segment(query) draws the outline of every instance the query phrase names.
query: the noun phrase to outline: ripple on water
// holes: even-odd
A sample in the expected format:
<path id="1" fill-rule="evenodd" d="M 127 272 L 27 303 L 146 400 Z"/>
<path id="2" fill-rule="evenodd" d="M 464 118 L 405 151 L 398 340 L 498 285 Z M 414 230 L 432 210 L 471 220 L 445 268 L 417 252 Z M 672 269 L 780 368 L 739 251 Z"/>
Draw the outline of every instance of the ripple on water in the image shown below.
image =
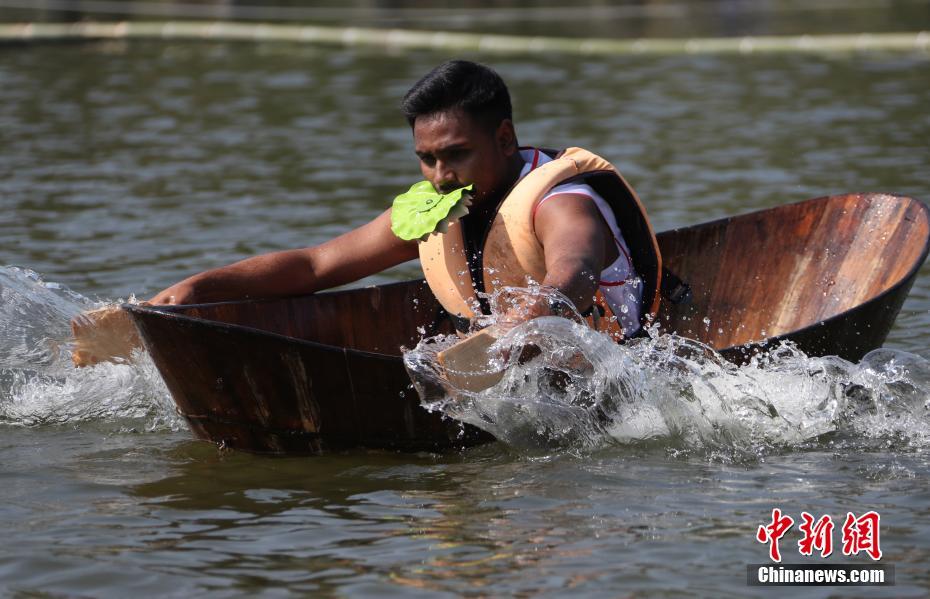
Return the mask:
<path id="1" fill-rule="evenodd" d="M 928 587 L 926 418 L 920 408 L 901 416 L 925 394 L 924 363 L 898 352 L 856 366 L 782 353 L 773 363 L 733 370 L 675 339 L 652 339 L 591 362 L 604 371 L 591 383 L 625 398 L 647 397 L 639 413 L 621 401 L 613 408 L 631 416 L 626 427 L 593 419 L 571 392 L 511 385 L 498 397 L 475 397 L 473 404 L 522 435 L 512 448 L 499 444 L 441 457 L 355 452 L 306 461 L 223 454 L 182 434 L 113 435 L 126 428 L 165 430 L 173 411 L 164 388 L 124 364 L 73 372 L 66 359 L 67 321 L 74 311 L 97 304 L 8 269 L 0 271 L 0 287 L 15 300 L 0 306 L 0 418 L 13 421 L 1 434 L 4 545 L 0 575 L 12 594 L 125 595 L 275 594 L 553 594 L 746 595 L 745 565 L 764 558 L 753 532 L 774 506 L 842 517 L 849 510 L 881 509 L 886 558 L 898 567 L 894 596 L 924 596 Z M 194 272 L 261 251 L 316 244 L 370 218 L 420 175 L 397 103 L 412 83 L 442 58 L 435 53 L 380 53 L 280 44 L 158 42 L 9 47 L 0 62 L 0 190 L 5 211 L 0 227 L 5 262 L 25 265 L 90 296 L 147 295 Z M 930 200 L 925 169 L 930 114 L 925 55 L 859 53 L 847 56 L 623 57 L 576 61 L 550 54 L 529 59 L 482 56 L 510 81 L 521 144 L 586 146 L 614 161 L 637 189 L 659 230 L 831 193 L 888 190 Z M 889 346 L 926 354 L 930 307 L 930 270 L 924 268 L 889 339 Z M 919 2 L 898 2 L 845 24 L 850 31 L 865 21 L 892 31 L 891 15 L 907 13 L 906 25 L 927 21 Z M 729 34 L 735 23 L 707 2 L 691 6 L 711 33 Z M 801 27 L 835 30 L 837 10 L 805 5 Z M 593 22 L 571 6 L 575 33 L 617 35 L 617 20 Z M 550 415 L 555 441 L 537 432 L 508 402 Z M 549 328 L 514 332 L 574 344 L 589 352 L 577 330 Z M 515 20 L 481 23 L 511 33 L 540 12 L 520 9 Z M 547 365 L 541 360 L 514 370 L 545 384 Z M 633 36 L 655 31 L 635 17 L 618 23 Z M 695 21 L 689 16 L 671 24 L 670 34 L 691 36 Z M 418 276 L 414 264 L 374 281 Z M 810 416 L 792 403 L 788 389 L 814 406 Z M 642 384 L 629 369 L 640 361 L 651 378 Z M 831 425 L 837 430 L 808 439 L 813 424 Z M 448 10 L 419 24 L 444 28 Z M 91 219 L 96 237 L 72 234 Z M 785 420 L 755 409 L 768 400 Z M 557 34 L 566 28 L 563 11 L 549 28 Z M 771 27 L 784 32 L 787 21 L 774 12 Z M 147 119 L 176 126 L 144 128 Z"/>

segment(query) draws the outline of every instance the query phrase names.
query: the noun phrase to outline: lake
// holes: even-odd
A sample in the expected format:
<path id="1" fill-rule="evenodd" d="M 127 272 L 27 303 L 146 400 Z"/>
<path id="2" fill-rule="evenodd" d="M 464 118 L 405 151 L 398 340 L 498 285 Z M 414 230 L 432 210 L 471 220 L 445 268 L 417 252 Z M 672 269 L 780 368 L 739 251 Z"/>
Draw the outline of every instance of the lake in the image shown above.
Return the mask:
<path id="1" fill-rule="evenodd" d="M 272 458 L 226 452 L 191 438 L 150 364 L 70 371 L 68 357 L 55 349 L 68 339 L 67 316 L 98 300 L 148 296 L 189 274 L 261 252 L 316 244 L 371 218 L 419 177 L 409 131 L 398 110 L 399 98 L 418 77 L 449 56 L 427 51 L 404 53 L 277 43 L 109 42 L 0 47 L 0 337 L 0 521 L 8 539 L 0 550 L 0 584 L 13 596 L 267 596 L 300 595 L 453 597 L 462 595 L 709 596 L 771 595 L 746 584 L 746 565 L 768 561 L 767 547 L 754 538 L 777 507 L 800 523 L 801 512 L 833 516 L 837 550 L 827 560 L 798 556 L 796 527 L 781 541 L 785 562 L 871 563 L 867 556 L 843 557 L 839 530 L 847 513 L 880 512 L 882 563 L 894 564 L 896 587 L 851 587 L 856 596 L 924 597 L 930 590 L 930 420 L 926 393 L 930 388 L 930 271 L 924 266 L 886 344 L 910 392 L 908 413 L 857 415 L 840 434 L 789 443 L 748 438 L 748 447 L 667 439 L 547 451 L 498 443 L 450 454 L 408 454 L 363 450 L 310 458 Z M 496 67 L 511 87 L 520 142 L 529 145 L 586 147 L 614 161 L 645 201 L 657 231 L 837 192 L 880 191 L 930 200 L 930 61 L 925 53 L 852 53 L 751 56 L 597 57 L 468 55 Z M 904 401 L 877 363 L 851 367 L 856 377 L 875 381 L 876 401 Z M 414 278 L 419 267 L 408 263 L 361 284 Z M 807 587 L 799 597 L 845 596 L 850 588 Z M 789 380 L 768 372 L 783 396 L 790 394 L 802 368 Z M 721 399 L 739 402 L 736 390 Z"/>

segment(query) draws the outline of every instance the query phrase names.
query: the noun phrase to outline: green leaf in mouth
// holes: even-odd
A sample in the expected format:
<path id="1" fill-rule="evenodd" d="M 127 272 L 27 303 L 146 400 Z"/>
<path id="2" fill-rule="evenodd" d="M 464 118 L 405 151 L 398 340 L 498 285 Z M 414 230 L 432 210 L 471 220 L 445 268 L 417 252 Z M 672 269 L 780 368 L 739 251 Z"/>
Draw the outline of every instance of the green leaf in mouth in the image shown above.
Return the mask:
<path id="1" fill-rule="evenodd" d="M 422 181 L 413 185 L 407 192 L 397 196 L 394 200 L 391 213 L 391 228 L 395 235 L 404 240 L 418 239 L 424 241 L 429 235 L 438 231 L 444 232 L 450 223 L 467 214 L 470 206 L 473 186 L 469 185 L 444 194 L 437 193 L 429 181 Z"/>

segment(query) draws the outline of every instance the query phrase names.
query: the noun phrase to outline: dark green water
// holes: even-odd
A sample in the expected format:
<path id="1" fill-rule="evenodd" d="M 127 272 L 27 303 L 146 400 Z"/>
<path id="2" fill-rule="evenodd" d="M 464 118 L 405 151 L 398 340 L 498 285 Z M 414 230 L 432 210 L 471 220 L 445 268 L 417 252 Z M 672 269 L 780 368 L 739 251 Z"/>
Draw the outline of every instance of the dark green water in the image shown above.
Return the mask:
<path id="1" fill-rule="evenodd" d="M 610 2 L 599 0 L 571 4 L 556 0 L 469 0 L 457 2 L 439 2 L 423 0 L 347 0 L 337 3 L 310 3 L 303 0 L 124 0 L 120 2 L 85 0 L 0 0 L 0 20 L 8 22 L 67 21 L 88 18 L 99 20 L 146 19 L 200 19 L 281 22 L 312 22 L 325 25 L 430 30 L 475 31 L 506 34 L 612 38 L 822 34 L 915 31 L 930 29 L 930 8 L 924 0 L 821 0 L 814 2 L 802 0 L 621 0 Z"/>
<path id="2" fill-rule="evenodd" d="M 875 508 L 882 516 L 883 563 L 895 563 L 897 586 L 883 595 L 924 597 L 930 589 L 929 426 L 919 419 L 912 433 L 863 445 L 823 443 L 789 447 L 750 461 L 658 447 L 610 447 L 590 453 L 523 454 L 499 445 L 443 456 L 358 452 L 312 459 L 271 459 L 220 452 L 164 425 L 143 433 L 152 415 L 63 418 L 66 424 L 25 427 L 11 405 L 52 421 L 60 403 L 108 393 L 121 398 L 117 371 L 8 391 L 6 379 L 23 370 L 22 360 L 4 347 L 0 384 L 6 424 L 0 426 L 0 521 L 7 537 L 0 550 L 0 583 L 9 595 L 247 595 L 458 596 L 462 595 L 735 596 L 747 595 L 746 564 L 765 561 L 766 549 L 753 538 L 775 506 L 799 520 L 801 511 L 841 517 Z M 330 50 L 277 44 L 98 43 L 0 48 L 0 264 L 23 266 L 91 297 L 147 296 L 189 273 L 264 251 L 314 244 L 368 220 L 419 175 L 408 132 L 395 107 L 407 86 L 447 56 Z M 829 56 L 615 58 L 485 57 L 511 83 L 521 143 L 551 146 L 581 144 L 612 159 L 638 189 L 659 230 L 821 195 L 852 191 L 887 191 L 930 200 L 930 62 L 924 54 L 856 54 Z M 930 357 L 930 273 L 923 269 L 887 346 Z M 799 561 L 793 531 L 781 545 L 789 563 Z M 376 282 L 413 276 L 415 264 L 377 277 Z M 846 595 L 845 589 L 808 589 L 801 596 Z M 154 386 L 132 397 L 156 405 Z M 33 315 L 9 309 L 4 325 Z M 828 563 L 849 562 L 837 551 Z M 855 588 L 858 596 L 883 594 Z"/>

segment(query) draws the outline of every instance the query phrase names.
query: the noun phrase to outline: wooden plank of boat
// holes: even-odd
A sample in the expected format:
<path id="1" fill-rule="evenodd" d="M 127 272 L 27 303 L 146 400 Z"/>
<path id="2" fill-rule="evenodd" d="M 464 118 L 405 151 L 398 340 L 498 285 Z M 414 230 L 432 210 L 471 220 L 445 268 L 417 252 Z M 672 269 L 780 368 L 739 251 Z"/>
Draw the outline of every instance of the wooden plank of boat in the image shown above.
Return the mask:
<path id="1" fill-rule="evenodd" d="M 285 299 L 166 307 L 125 306 L 178 405 L 198 437 L 241 449 L 260 452 L 303 453 L 353 446 L 435 450 L 488 441 L 487 435 L 422 409 L 403 366 L 401 346 L 412 347 L 424 336 L 452 332 L 451 323 L 422 280 Z M 854 361 L 883 343 L 926 255 L 930 238 L 928 210 L 919 200 L 883 194 L 849 194 L 825 197 L 661 233 L 658 237 L 665 264 L 691 285 L 694 300 L 689 305 L 664 303 L 658 319 L 662 329 L 702 341 L 737 362 L 781 339 L 792 340 L 809 355 L 837 355 Z"/>
<path id="2" fill-rule="evenodd" d="M 664 265 L 690 283 L 693 297 L 689 305 L 663 303 L 658 320 L 662 328 L 710 345 L 732 361 L 740 362 L 754 351 L 789 338 L 809 355 L 836 355 L 855 362 L 884 342 L 930 248 L 930 213 L 923 203 L 910 198 L 885 194 L 849 194 L 815 199 L 665 232 L 658 234 Z"/>

